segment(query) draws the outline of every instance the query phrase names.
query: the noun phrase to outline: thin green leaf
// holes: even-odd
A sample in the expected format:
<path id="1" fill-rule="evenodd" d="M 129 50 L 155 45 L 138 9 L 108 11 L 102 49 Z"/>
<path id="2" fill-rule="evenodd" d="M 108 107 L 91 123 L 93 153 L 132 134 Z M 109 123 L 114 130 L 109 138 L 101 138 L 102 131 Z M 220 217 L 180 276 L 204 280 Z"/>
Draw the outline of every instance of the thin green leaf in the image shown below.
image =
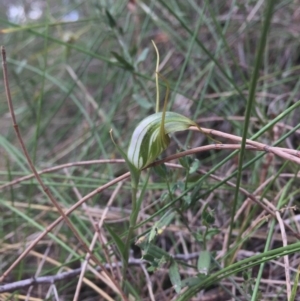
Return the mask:
<path id="1" fill-rule="evenodd" d="M 299 283 L 299 282 L 300 266 L 299 264 L 297 272 L 295 276 L 294 282 L 291 294 L 289 301 L 294 301 L 296 297 L 297 293 L 297 291 Z"/>
<path id="2" fill-rule="evenodd" d="M 169 210 L 167 210 L 160 220 L 155 223 L 148 234 L 145 235 L 140 238 L 137 243 L 138 244 L 144 249 L 146 249 L 149 245 L 150 242 L 158 235 L 162 234 L 162 233 L 164 230 L 171 222 L 175 216 L 176 214 L 176 212 Z"/>
<path id="3" fill-rule="evenodd" d="M 107 224 L 104 224 L 105 227 L 108 231 L 116 245 L 119 251 L 120 255 L 124 258 L 126 250 L 125 248 L 125 244 L 123 242 L 120 238 L 120 236 L 113 231 Z"/>
<path id="4" fill-rule="evenodd" d="M 134 69 L 134 68 L 131 63 L 130 63 L 124 58 L 119 54 L 114 51 L 111 51 L 111 54 L 116 58 L 119 63 L 121 63 L 125 70 L 126 69 L 130 71 L 133 71 Z"/>
<path id="5" fill-rule="evenodd" d="M 154 172 L 160 177 L 164 179 L 166 179 L 168 175 L 168 171 L 165 164 L 159 164 L 161 165 L 157 165 L 153 167 Z"/>
<path id="6" fill-rule="evenodd" d="M 189 170 L 189 174 L 191 174 L 195 172 L 199 169 L 200 165 L 200 161 L 196 159 L 197 160 L 194 160 L 190 166 Z"/>
<path id="7" fill-rule="evenodd" d="M 177 262 L 175 261 L 173 261 L 169 269 L 169 274 L 170 280 L 174 288 L 177 293 L 180 293 L 181 289 L 181 279 L 179 271 Z"/>
<path id="8" fill-rule="evenodd" d="M 186 157 L 181 157 L 179 158 L 179 162 L 187 171 L 190 167 L 191 163 L 191 158 L 188 156 L 184 156 Z"/>
<path id="9" fill-rule="evenodd" d="M 242 171 L 245 153 L 246 140 L 248 137 L 249 130 L 250 120 L 252 109 L 255 103 L 256 95 L 255 95 L 263 56 L 264 51 L 266 46 L 267 36 L 269 29 L 273 13 L 274 6 L 276 1 L 270 0 L 266 1 L 265 18 L 259 43 L 256 54 L 254 70 L 253 71 L 250 85 L 249 90 L 249 95 L 246 108 L 242 139 L 240 153 L 238 168 L 238 172 L 237 176 L 235 192 L 233 204 L 231 211 L 231 217 L 228 237 L 227 248 L 228 251 L 232 233 L 234 226 L 234 218 L 236 214 L 236 210 L 238 202 L 239 190 L 242 178 Z"/>
<path id="10" fill-rule="evenodd" d="M 206 204 L 202 212 L 202 217 L 203 221 L 206 225 L 210 225 L 214 223 L 215 222 L 214 211 L 209 208 L 208 204 Z"/>
<path id="11" fill-rule="evenodd" d="M 111 28 L 115 28 L 117 25 L 117 24 L 114 18 L 111 14 L 106 8 L 105 11 L 109 24 Z"/>

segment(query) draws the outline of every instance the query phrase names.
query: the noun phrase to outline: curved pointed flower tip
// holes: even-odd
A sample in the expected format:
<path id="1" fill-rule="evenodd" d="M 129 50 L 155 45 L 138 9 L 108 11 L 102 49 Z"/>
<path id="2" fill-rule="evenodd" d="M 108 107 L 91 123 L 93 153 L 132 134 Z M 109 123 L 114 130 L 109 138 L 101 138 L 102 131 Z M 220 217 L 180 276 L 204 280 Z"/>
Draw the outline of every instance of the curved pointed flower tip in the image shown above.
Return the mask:
<path id="1" fill-rule="evenodd" d="M 169 133 L 186 130 L 191 126 L 198 126 L 195 122 L 184 116 L 174 112 L 165 111 L 164 130 L 164 134 L 161 133 L 161 125 L 163 114 L 163 112 L 153 114 L 147 117 L 140 122 L 134 131 L 132 135 L 127 154 L 128 159 L 139 171 L 154 161 L 168 146 L 170 142 Z"/>

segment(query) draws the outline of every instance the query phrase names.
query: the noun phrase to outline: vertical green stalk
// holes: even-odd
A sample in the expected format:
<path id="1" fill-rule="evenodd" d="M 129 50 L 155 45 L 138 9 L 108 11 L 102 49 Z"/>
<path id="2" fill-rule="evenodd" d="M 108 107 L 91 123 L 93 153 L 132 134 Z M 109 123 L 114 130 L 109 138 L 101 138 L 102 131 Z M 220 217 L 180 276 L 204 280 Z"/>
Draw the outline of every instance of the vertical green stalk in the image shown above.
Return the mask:
<path id="1" fill-rule="evenodd" d="M 138 186 L 140 175 L 140 171 L 136 171 L 139 173 L 134 176 L 133 175 L 131 171 L 131 178 L 132 200 L 132 211 L 130 215 L 129 226 L 129 228 L 125 244 L 125 250 L 123 256 L 123 261 L 122 280 L 122 289 L 124 290 L 127 268 L 128 268 L 128 264 L 130 251 L 130 243 L 136 223 L 139 211 L 139 206 L 137 206 L 137 198 Z"/>
<path id="2" fill-rule="evenodd" d="M 130 242 L 132 238 L 134 229 L 135 228 L 138 215 L 141 203 L 141 201 L 137 202 L 138 183 L 139 183 L 141 171 L 131 164 L 127 158 L 128 157 L 123 155 L 129 167 L 131 175 L 132 202 L 132 210 L 129 223 L 129 228 L 125 244 L 125 248 L 123 261 L 122 282 L 122 287 L 124 290 L 125 283 L 126 273 L 128 266 L 129 254 L 130 246 Z M 158 79 L 159 65 L 160 58 L 159 57 L 159 52 L 153 40 L 152 43 L 155 49 L 157 57 L 156 66 L 156 72 L 155 76 L 156 82 L 156 113 L 160 112 L 159 111 L 159 100 L 160 96 L 159 89 L 159 83 Z M 160 135 L 164 135 L 164 122 L 166 109 L 167 95 L 166 97 L 163 112 L 160 129 Z"/>
<path id="3" fill-rule="evenodd" d="M 246 109 L 242 140 L 240 154 L 238 169 L 237 180 L 236 186 L 233 206 L 231 212 L 231 218 L 229 232 L 229 236 L 227 244 L 227 250 L 229 249 L 232 232 L 234 222 L 234 218 L 238 201 L 239 189 L 242 176 L 243 161 L 245 152 L 245 148 L 252 108 L 255 101 L 255 93 L 258 79 L 259 75 L 259 71 L 261 64 L 266 43 L 268 31 L 270 26 L 274 5 L 276 1 L 272 0 L 268 0 L 266 5 L 265 16 L 265 21 L 262 29 L 262 33 L 257 50 L 254 69 L 251 80 L 249 92 L 249 97 L 247 101 L 247 105 Z"/>

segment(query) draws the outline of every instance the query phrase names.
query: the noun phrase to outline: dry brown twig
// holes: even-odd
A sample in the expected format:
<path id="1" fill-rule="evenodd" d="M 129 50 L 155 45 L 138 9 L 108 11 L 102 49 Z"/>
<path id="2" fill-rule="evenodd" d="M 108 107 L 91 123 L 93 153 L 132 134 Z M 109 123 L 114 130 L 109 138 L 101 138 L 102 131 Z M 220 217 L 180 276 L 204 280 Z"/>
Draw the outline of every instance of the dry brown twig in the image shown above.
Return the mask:
<path id="1" fill-rule="evenodd" d="M 289 256 L 287 255 L 285 255 L 283 256 L 285 273 L 286 281 L 287 299 L 288 300 L 290 300 L 291 294 L 291 288 L 290 269 Z M 285 229 L 285 226 L 279 211 L 277 209 L 276 214 L 276 215 L 281 232 L 283 246 L 287 246 L 287 237 Z"/>
<path id="2" fill-rule="evenodd" d="M 246 143 L 249 145 L 254 146 L 257 150 L 274 153 L 278 156 L 288 160 L 296 163 L 300 165 L 300 152 L 297 150 L 290 149 L 286 148 L 275 147 L 267 145 L 248 139 L 246 139 Z M 241 142 L 242 138 L 241 137 L 219 131 L 213 129 L 209 129 L 201 127 L 202 131 L 207 134 L 209 134 L 220 137 L 226 138 L 233 141 Z M 190 128 L 191 130 L 198 131 L 197 127 L 194 127 L 194 126 Z"/>

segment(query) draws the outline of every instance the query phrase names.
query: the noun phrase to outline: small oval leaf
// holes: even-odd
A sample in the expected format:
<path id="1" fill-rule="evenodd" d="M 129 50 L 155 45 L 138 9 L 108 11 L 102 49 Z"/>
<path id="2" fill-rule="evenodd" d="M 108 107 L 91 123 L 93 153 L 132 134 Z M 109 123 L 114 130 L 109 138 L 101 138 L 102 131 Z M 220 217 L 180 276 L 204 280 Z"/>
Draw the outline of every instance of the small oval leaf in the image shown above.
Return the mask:
<path id="1" fill-rule="evenodd" d="M 136 61 L 136 65 L 137 65 L 142 62 L 146 60 L 144 59 L 146 59 L 149 52 L 149 48 L 145 48 L 139 55 Z"/>
<path id="2" fill-rule="evenodd" d="M 198 170 L 200 166 L 200 161 L 196 159 L 197 160 L 194 160 L 190 166 L 189 170 L 189 174 L 192 174 Z"/>
<path id="3" fill-rule="evenodd" d="M 169 274 L 170 280 L 176 292 L 176 293 L 180 293 L 181 289 L 181 279 L 177 263 L 176 261 L 173 261 L 169 269 Z"/>
<path id="4" fill-rule="evenodd" d="M 205 250 L 201 251 L 199 256 L 198 259 L 197 268 L 199 272 L 200 273 L 206 275 L 209 273 L 210 264 L 211 262 L 211 255 L 209 251 Z"/>

